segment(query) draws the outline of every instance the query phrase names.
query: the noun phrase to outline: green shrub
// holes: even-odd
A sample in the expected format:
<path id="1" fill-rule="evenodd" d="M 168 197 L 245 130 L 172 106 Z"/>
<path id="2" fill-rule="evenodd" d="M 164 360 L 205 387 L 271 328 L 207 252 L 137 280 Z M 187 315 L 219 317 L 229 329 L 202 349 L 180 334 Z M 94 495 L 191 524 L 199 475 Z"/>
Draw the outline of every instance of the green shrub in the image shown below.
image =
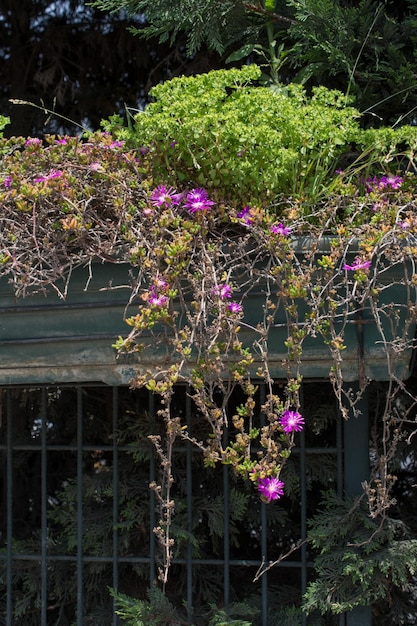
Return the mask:
<path id="1" fill-rule="evenodd" d="M 338 161 L 359 134 L 358 111 L 347 105 L 344 96 L 338 92 L 320 88 L 315 89 L 310 98 L 300 85 L 289 85 L 274 89 L 253 84 L 262 72 L 257 66 L 247 66 L 242 69 L 221 70 L 198 76 L 177 78 L 155 87 L 151 91 L 154 101 L 145 110 L 135 115 L 131 128 L 123 128 L 120 117 L 116 116 L 104 124 L 106 129 L 129 141 L 144 151 L 144 165 L 149 167 L 155 184 L 168 182 L 179 188 L 186 186 L 203 186 L 217 192 L 222 200 L 239 199 L 248 202 L 269 203 L 281 194 L 315 199 L 327 189 Z"/>
<path id="2" fill-rule="evenodd" d="M 316 579 L 309 583 L 305 597 L 304 608 L 307 613 L 318 610 L 322 615 L 328 613 L 339 614 L 352 610 L 353 607 L 374 605 L 381 621 L 390 613 L 391 624 L 406 624 L 414 598 L 415 574 L 417 567 L 417 540 L 410 536 L 406 524 L 400 520 L 389 517 L 370 518 L 366 503 L 339 498 L 333 491 L 325 494 L 322 507 L 309 522 L 309 538 L 311 545 L 318 553 L 315 559 Z"/>
<path id="3" fill-rule="evenodd" d="M 2 115 L 0 115 L 0 135 L 1 137 L 3 133 L 2 132 L 6 126 L 10 123 L 10 118 Z"/>
<path id="4" fill-rule="evenodd" d="M 302 202 L 311 207 L 332 196 L 352 194 L 350 186 L 341 189 L 340 184 L 353 179 L 363 181 L 368 176 L 391 174 L 406 170 L 415 172 L 414 162 L 417 145 L 417 128 L 408 126 L 362 130 L 359 124 L 359 113 L 340 92 L 320 87 L 314 89 L 310 97 L 300 85 L 266 87 L 255 84 L 262 71 L 253 64 L 239 69 L 211 71 L 207 74 L 172 79 L 153 88 L 151 94 L 154 100 L 145 110 L 136 114 L 126 127 L 121 117 L 117 115 L 102 123 L 105 129 L 140 152 L 140 170 L 145 180 L 154 185 L 169 183 L 179 190 L 191 187 L 204 187 L 223 202 L 257 204 L 269 207 L 283 197 Z M 344 169 L 346 176 L 342 178 L 334 173 Z"/>

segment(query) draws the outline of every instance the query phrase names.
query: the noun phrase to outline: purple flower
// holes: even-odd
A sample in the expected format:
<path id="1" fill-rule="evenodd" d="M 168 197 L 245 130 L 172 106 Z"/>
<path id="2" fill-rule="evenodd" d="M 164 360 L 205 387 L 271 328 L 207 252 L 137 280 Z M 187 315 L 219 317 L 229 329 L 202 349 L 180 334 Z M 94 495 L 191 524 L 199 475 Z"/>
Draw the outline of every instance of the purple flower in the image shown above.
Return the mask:
<path id="1" fill-rule="evenodd" d="M 159 185 L 152 193 L 150 197 L 150 201 L 153 206 L 158 207 L 176 205 L 178 205 L 181 199 L 181 194 L 175 192 L 172 186 L 168 188 L 164 185 Z"/>
<path id="2" fill-rule="evenodd" d="M 407 230 L 410 226 L 410 223 L 407 221 L 398 221 L 397 223 L 399 227 L 403 230 Z"/>
<path id="3" fill-rule="evenodd" d="M 348 270 L 355 271 L 363 269 L 369 269 L 371 266 L 371 261 L 367 261 L 357 258 L 352 265 L 346 264 L 346 262 L 343 266 L 343 270 Z"/>
<path id="4" fill-rule="evenodd" d="M 284 483 L 276 477 L 266 477 L 258 480 L 258 489 L 261 495 L 269 502 L 273 500 L 279 499 L 284 493 Z"/>
<path id="5" fill-rule="evenodd" d="M 165 290 L 168 288 L 168 284 L 165 279 L 158 277 L 156 277 L 154 281 L 154 284 L 152 288 L 153 291 L 160 290 Z"/>
<path id="6" fill-rule="evenodd" d="M 304 422 L 304 418 L 299 412 L 287 410 L 283 412 L 280 418 L 280 423 L 285 433 L 289 433 L 294 431 L 299 432 L 303 430 Z"/>
<path id="7" fill-rule="evenodd" d="M 27 147 L 30 146 L 34 146 L 38 147 L 42 145 L 42 140 L 38 138 L 33 138 L 29 137 L 25 142 L 25 146 Z"/>
<path id="8" fill-rule="evenodd" d="M 63 172 L 59 170 L 52 169 L 47 175 L 43 176 L 42 175 L 34 179 L 34 183 L 44 182 L 47 180 L 53 179 L 57 178 L 61 176 Z"/>
<path id="9" fill-rule="evenodd" d="M 365 182 L 367 191 L 369 193 L 374 190 L 386 190 L 389 186 L 392 190 L 396 190 L 400 188 L 403 182 L 403 178 L 399 176 L 395 175 L 385 175 L 379 178 L 375 177 L 366 180 Z"/>
<path id="10" fill-rule="evenodd" d="M 160 308 L 168 306 L 167 305 L 169 300 L 167 296 L 159 294 L 158 294 L 154 292 L 152 293 L 151 293 L 148 299 L 148 303 L 154 306 L 160 307 Z"/>
<path id="11" fill-rule="evenodd" d="M 222 299 L 226 299 L 231 297 L 232 293 L 232 289 L 230 285 L 226 284 L 215 286 L 212 291 L 213 294 L 218 296 Z"/>
<path id="12" fill-rule="evenodd" d="M 11 184 L 12 184 L 12 180 L 13 180 L 11 175 L 7 175 L 3 182 L 3 184 L 6 189 L 10 188 Z"/>
<path id="13" fill-rule="evenodd" d="M 184 206 L 187 208 L 190 213 L 195 213 L 201 211 L 205 211 L 211 208 L 214 202 L 208 199 L 208 194 L 206 190 L 201 188 L 197 188 L 199 189 L 194 189 L 187 193 Z"/>
<path id="14" fill-rule="evenodd" d="M 90 164 L 89 168 L 93 171 L 99 171 L 103 170 L 103 166 L 98 162 L 94 162 Z"/>
<path id="15" fill-rule="evenodd" d="M 230 302 L 227 307 L 231 313 L 238 313 L 242 312 L 243 309 L 241 304 L 236 302 Z"/>
<path id="16" fill-rule="evenodd" d="M 403 182 L 403 178 L 399 176 L 395 175 L 389 175 L 385 176 L 382 176 L 379 181 L 379 186 L 383 188 L 384 189 L 388 187 L 390 187 L 395 190 L 400 188 Z"/>
<path id="17" fill-rule="evenodd" d="M 278 224 L 275 224 L 270 227 L 270 231 L 274 234 L 277 234 L 282 236 L 286 236 L 290 234 L 292 228 L 286 227 L 281 223 Z"/>
<path id="18" fill-rule="evenodd" d="M 68 142 L 66 138 L 64 136 L 63 138 L 57 139 L 55 142 L 56 144 L 61 145 L 66 145 Z"/>
<path id="19" fill-rule="evenodd" d="M 253 223 L 253 218 L 250 214 L 251 208 L 248 204 L 237 214 L 237 218 L 242 221 L 244 225 L 249 226 Z"/>
<path id="20" fill-rule="evenodd" d="M 125 141 L 123 140 L 116 140 L 118 141 L 114 141 L 110 144 L 110 148 L 114 148 L 123 147 L 125 145 Z"/>
<path id="21" fill-rule="evenodd" d="M 167 282 L 163 279 L 158 276 L 154 280 L 153 284 L 150 288 L 148 294 L 144 298 L 150 305 L 162 308 L 167 306 L 169 301 L 169 296 L 165 295 L 168 291 L 169 287 Z"/>

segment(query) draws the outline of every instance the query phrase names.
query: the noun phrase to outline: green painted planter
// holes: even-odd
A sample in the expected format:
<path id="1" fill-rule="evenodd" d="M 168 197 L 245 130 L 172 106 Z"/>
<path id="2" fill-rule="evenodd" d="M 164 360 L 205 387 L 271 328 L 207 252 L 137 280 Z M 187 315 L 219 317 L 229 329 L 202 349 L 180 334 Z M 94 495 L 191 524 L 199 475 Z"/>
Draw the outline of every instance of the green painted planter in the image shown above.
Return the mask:
<path id="1" fill-rule="evenodd" d="M 361 380 L 365 378 L 378 381 L 389 380 L 389 376 L 386 352 L 383 348 L 381 334 L 376 325 L 369 301 L 361 309 L 352 310 L 347 323 L 343 325 L 343 335 L 346 348 L 341 352 L 342 360 L 341 368 L 344 381 L 349 382 Z M 409 377 L 413 350 L 412 345 L 415 333 L 416 325 L 412 324 L 405 328 L 408 307 L 416 302 L 408 301 L 409 295 L 406 288 L 400 284 L 394 268 L 385 275 L 388 284 L 392 280 L 396 281 L 384 288 L 379 297 L 379 306 L 386 308 L 386 315 L 382 316 L 381 323 L 386 341 L 395 343 L 396 329 L 401 335 L 403 331 L 410 348 L 400 351 L 390 350 L 390 373 L 402 381 Z M 334 364 L 330 349 L 322 337 L 307 336 L 303 341 L 300 371 L 304 378 L 328 378 L 330 370 Z M 269 350 L 270 370 L 273 377 L 282 377 L 284 373 L 282 360 L 288 356 L 284 343 L 287 337 L 286 316 L 283 312 L 277 316 L 276 323 L 269 333 Z M 245 303 L 245 320 L 251 325 L 256 326 L 265 298 L 263 293 L 253 293 Z M 297 306 L 300 320 L 309 310 L 304 301 L 300 301 Z M 240 334 L 249 344 L 251 340 L 250 334 L 242 330 Z M 342 323 L 334 325 L 337 332 L 342 331 Z"/>
<path id="2" fill-rule="evenodd" d="M 123 319 L 136 311 L 135 303 L 126 308 L 131 292 L 131 267 L 126 264 L 95 264 L 89 281 L 89 268 L 79 268 L 72 273 L 66 300 L 61 299 L 56 292 L 50 289 L 47 296 L 40 294 L 18 299 L 5 278 L 0 280 L 0 384 L 15 384 L 89 382 L 102 382 L 110 384 L 128 384 L 137 370 L 144 370 L 164 357 L 163 349 L 156 350 L 149 336 L 149 348 L 138 356 L 124 356 L 118 359 L 112 345 L 119 335 L 126 336 L 130 330 Z M 343 352 L 342 372 L 345 382 L 360 380 L 364 376 L 376 380 L 386 380 L 388 376 L 386 355 L 381 348 L 380 337 L 368 307 L 364 306 L 362 310 L 354 312 L 344 331 L 346 348 Z M 301 371 L 304 378 L 327 378 L 333 362 L 329 348 L 322 339 L 309 337 L 304 341 Z M 279 312 L 269 337 L 269 355 L 272 376 L 282 378 L 287 374 L 282 362 L 287 356 L 285 342 L 287 335 L 285 314 Z M 389 311 L 398 311 L 399 324 L 403 323 L 409 295 L 403 285 L 395 284 L 384 289 L 381 298 Z M 257 293 L 253 293 L 244 301 L 245 323 L 255 326 L 262 311 L 264 296 L 261 289 Z M 412 348 L 392 355 L 391 372 L 401 380 L 409 376 Z M 242 324 L 241 336 L 244 343 L 251 343 L 255 335 Z M 384 330 L 390 340 L 390 323 L 388 319 L 384 321 Z M 413 339 L 415 327 L 410 325 L 407 338 Z M 387 273 L 387 282 L 394 278 L 394 268 Z M 300 309 L 306 305 L 301 301 Z"/>
<path id="3" fill-rule="evenodd" d="M 112 345 L 117 336 L 126 332 L 127 327 L 124 321 L 125 309 L 131 293 L 128 265 L 108 264 L 95 264 L 90 282 L 88 268 L 78 268 L 72 273 L 67 296 L 64 301 L 54 290 L 49 289 L 47 295 L 37 294 L 23 298 L 15 299 L 12 288 L 3 277 L 0 282 L 0 384 L 60 383 L 97 381 L 112 384 L 124 384 L 132 378 L 133 370 L 118 362 Z M 109 290 L 110 286 L 119 288 Z"/>

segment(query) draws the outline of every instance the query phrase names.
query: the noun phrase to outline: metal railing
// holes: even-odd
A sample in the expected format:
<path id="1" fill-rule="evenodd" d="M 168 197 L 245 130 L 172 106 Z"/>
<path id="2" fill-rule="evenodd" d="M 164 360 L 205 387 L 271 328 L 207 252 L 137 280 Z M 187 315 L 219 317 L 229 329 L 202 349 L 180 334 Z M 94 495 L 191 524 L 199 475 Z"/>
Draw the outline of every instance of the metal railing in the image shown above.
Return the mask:
<path id="1" fill-rule="evenodd" d="M 107 587 L 130 594 L 135 594 L 134 586 L 148 587 L 157 578 L 159 549 L 154 529 L 158 522 L 154 493 L 147 486 L 158 477 L 157 463 L 143 436 L 141 453 L 135 447 L 138 441 L 137 424 L 156 420 L 156 398 L 144 391 L 132 391 L 124 387 L 79 385 L 34 388 L 14 387 L 3 388 L 0 451 L 2 461 L 0 581 L 1 588 L 0 623 L 9 626 L 17 624 L 47 626 L 55 624 L 120 624 Z M 341 495 L 343 487 L 342 420 L 334 418 L 326 438 L 310 436 L 308 426 L 298 439 L 298 447 L 292 451 L 297 478 L 296 493 L 286 514 L 295 525 L 294 536 L 281 539 L 284 521 L 277 504 L 267 505 L 245 492 L 245 498 L 257 504 L 250 507 L 251 523 L 232 511 L 236 485 L 228 467 L 222 467 L 213 475 L 221 500 L 212 497 L 213 507 L 221 502 L 221 530 L 217 530 L 216 541 L 210 546 L 210 532 L 206 530 L 204 542 L 199 534 L 207 513 L 195 513 L 207 487 L 202 482 L 199 455 L 189 442 L 179 444 L 176 455 L 179 467 L 178 487 L 182 500 L 180 522 L 185 535 L 197 535 L 197 541 L 180 540 L 181 550 L 176 551 L 173 565 L 176 579 L 182 581 L 170 596 L 180 593 L 188 608 L 189 624 L 195 624 L 194 609 L 197 590 L 197 579 L 202 567 L 218 573 L 219 603 L 226 608 L 239 598 L 239 587 L 252 578 L 262 561 L 267 564 L 276 559 L 297 539 L 301 540 L 300 548 L 252 583 L 252 593 L 257 596 L 260 616 L 258 623 L 264 626 L 275 623 L 271 607 L 276 603 L 277 589 L 287 581 L 297 605 L 306 589 L 313 565 L 305 539 L 311 499 L 317 500 L 318 492 L 308 470 L 311 461 L 320 456 L 333 459 L 334 472 L 329 480 Z M 192 429 L 194 416 L 191 400 L 184 389 L 178 392 L 178 406 L 184 420 Z M 136 526 L 124 509 L 138 505 L 141 517 Z M 92 608 L 91 589 L 95 585 L 99 592 Z M 141 494 L 129 500 L 129 484 Z M 312 397 L 307 384 L 303 398 Z M 307 617 L 301 615 L 302 625 L 307 626 Z"/>

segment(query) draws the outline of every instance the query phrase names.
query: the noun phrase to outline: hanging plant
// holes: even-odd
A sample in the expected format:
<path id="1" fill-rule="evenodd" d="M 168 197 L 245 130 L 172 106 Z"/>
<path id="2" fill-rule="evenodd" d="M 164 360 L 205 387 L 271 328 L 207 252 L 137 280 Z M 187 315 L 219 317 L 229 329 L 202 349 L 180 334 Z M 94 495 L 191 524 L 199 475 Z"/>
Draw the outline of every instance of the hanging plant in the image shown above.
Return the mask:
<path id="1" fill-rule="evenodd" d="M 2 140 L 1 200 L 3 209 L 0 219 L 1 273 L 13 283 L 17 296 L 54 287 L 65 298 L 60 281 L 76 266 L 98 262 L 129 263 L 136 271 L 130 303 L 137 311 L 126 319 L 128 330 L 114 345 L 121 360 L 126 352 L 134 361 L 137 374 L 131 385 L 144 386 L 161 397 L 165 434 L 152 436 L 161 464 L 160 479 L 151 485 L 160 502 L 160 521 L 156 531 L 164 551 L 160 577 L 165 586 L 172 557 L 170 528 L 175 506 L 172 497 L 173 443 L 179 438 L 192 442 L 203 454 L 206 467 L 227 463 L 240 478 L 250 481 L 265 502 L 279 501 L 286 493 L 281 473 L 304 423 L 298 391 L 310 358 L 324 360 L 342 415 L 354 411 L 371 378 L 380 376 L 382 354 L 384 377 L 391 385 L 383 416 L 386 447 L 402 424 L 395 405 L 397 390 L 405 377 L 414 335 L 416 315 L 416 274 L 415 129 L 360 131 L 357 113 L 338 93 L 319 89 L 310 99 L 300 87 L 288 86 L 276 92 L 253 83 L 260 73 L 256 66 L 171 81 L 154 89 L 155 101 L 125 129 L 117 116 L 105 124 L 105 131 L 85 138 L 48 137 L 46 145 L 36 139 Z M 388 453 L 380 457 L 374 477 L 365 487 L 371 516 L 383 515 L 390 505 L 392 480 L 387 470 Z M 210 433 L 201 438 L 189 432 L 172 401 L 176 384 L 186 385 L 195 407 Z M 361 387 L 355 394 L 346 382 L 358 379 Z M 256 389 L 260 382 L 266 386 L 265 398 L 260 399 Z M 287 380 L 278 394 L 273 381 L 278 378 Z M 241 398 L 231 415 L 230 398 Z"/>

